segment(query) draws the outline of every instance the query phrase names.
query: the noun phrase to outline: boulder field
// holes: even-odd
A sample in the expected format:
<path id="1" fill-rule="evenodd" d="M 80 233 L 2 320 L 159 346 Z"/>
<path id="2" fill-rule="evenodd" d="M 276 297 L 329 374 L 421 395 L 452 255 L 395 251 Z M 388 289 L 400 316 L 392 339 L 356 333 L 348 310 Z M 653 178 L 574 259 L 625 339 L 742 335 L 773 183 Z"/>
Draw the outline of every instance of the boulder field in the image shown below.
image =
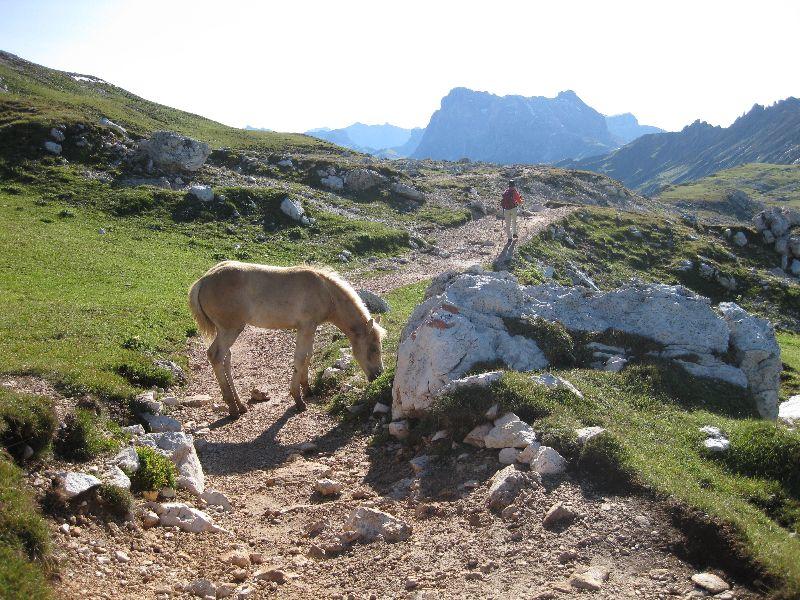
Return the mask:
<path id="1" fill-rule="evenodd" d="M 552 282 L 533 286 L 521 286 L 514 276 L 506 272 L 488 272 L 474 266 L 465 273 L 448 272 L 434 279 L 426 292 L 426 300 L 415 309 L 402 333 L 393 388 L 392 416 L 394 420 L 422 415 L 450 383 L 460 378 L 478 363 L 502 363 L 517 371 L 536 371 L 548 368 L 551 364 L 537 341 L 523 335 L 510 333 L 506 325 L 509 319 L 541 319 L 562 324 L 569 332 L 580 333 L 615 331 L 649 340 L 654 348 L 647 353 L 650 357 L 673 361 L 693 376 L 722 380 L 748 390 L 761 416 L 767 419 L 776 419 L 781 367 L 780 351 L 772 325 L 768 321 L 752 315 L 734 303 L 723 303 L 714 308 L 709 300 L 681 286 L 633 282 L 615 290 L 597 291 L 576 287 L 565 287 Z M 592 363 L 607 370 L 620 370 L 627 362 L 626 349 L 615 348 L 607 362 Z"/>

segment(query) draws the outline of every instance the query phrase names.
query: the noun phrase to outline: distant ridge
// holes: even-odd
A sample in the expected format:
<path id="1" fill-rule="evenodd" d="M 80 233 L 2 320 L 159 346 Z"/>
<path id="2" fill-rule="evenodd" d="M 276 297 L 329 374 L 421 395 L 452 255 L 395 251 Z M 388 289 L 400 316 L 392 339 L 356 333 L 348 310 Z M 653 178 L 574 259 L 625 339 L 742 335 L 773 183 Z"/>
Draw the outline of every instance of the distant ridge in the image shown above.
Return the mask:
<path id="1" fill-rule="evenodd" d="M 617 150 L 605 155 L 574 161 L 566 161 L 561 165 L 603 173 L 623 182 L 627 186 L 649 194 L 655 193 L 667 185 L 693 181 L 721 170 L 749 163 L 798 164 L 800 160 L 800 100 L 791 96 L 768 107 L 756 105 L 727 128 L 712 125 L 698 120 L 678 132 L 660 133 L 641 137 Z"/>

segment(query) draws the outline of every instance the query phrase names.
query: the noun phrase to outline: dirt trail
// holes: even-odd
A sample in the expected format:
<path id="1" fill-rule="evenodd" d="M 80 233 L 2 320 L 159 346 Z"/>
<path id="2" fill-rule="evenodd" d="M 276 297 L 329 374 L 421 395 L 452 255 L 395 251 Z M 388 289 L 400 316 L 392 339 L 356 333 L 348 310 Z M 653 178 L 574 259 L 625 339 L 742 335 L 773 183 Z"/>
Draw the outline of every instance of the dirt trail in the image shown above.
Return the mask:
<path id="1" fill-rule="evenodd" d="M 295 413 L 288 392 L 294 341 L 290 333 L 247 329 L 233 348 L 233 371 L 241 394 L 256 386 L 269 392 L 272 401 L 254 405 L 240 420 L 229 422 L 203 348 L 198 341 L 190 345 L 190 383 L 185 394 L 210 394 L 216 404 L 195 408 L 183 407 L 173 413 L 188 430 L 210 423 L 211 432 L 196 441 L 209 487 L 224 492 L 234 505 L 232 512 L 210 512 L 231 534 L 193 534 L 157 528 L 134 531 L 87 522 L 77 538 L 68 538 L 56 531 L 62 579 L 58 588 L 62 598 L 151 598 L 190 597 L 175 586 L 203 578 L 222 585 L 243 576 L 253 598 L 571 598 L 579 595 L 597 598 L 663 598 L 686 595 L 694 588 L 689 579 L 696 570 L 679 556 L 685 540 L 654 504 L 640 498 L 603 495 L 570 478 L 555 486 L 530 489 L 514 514 L 494 515 L 485 509 L 486 481 L 500 466 L 495 452 L 470 448 L 457 458 L 445 458 L 426 475 L 412 479 L 409 450 L 393 443 L 371 447 L 370 436 L 343 423 L 313 405 L 304 413 Z M 505 243 L 500 220 L 486 217 L 442 234 L 438 244 L 450 257 L 418 255 L 410 263 L 366 281 L 356 272 L 350 278 L 380 293 L 433 275 L 495 258 Z M 410 522 L 414 533 L 407 542 L 357 544 L 338 555 L 334 539 L 352 508 L 368 503 Z M 582 564 L 606 567 L 611 575 L 600 591 L 579 593 L 566 582 Z M 547 530 L 541 525 L 544 514 L 558 500 L 578 511 L 579 518 L 566 529 Z M 220 557 L 236 548 L 262 554 L 265 562 L 238 573 Z M 523 240 L 566 214 L 564 209 L 546 211 L 521 220 Z M 344 484 L 343 494 L 333 501 L 320 498 L 312 491 L 315 480 L 325 473 Z M 253 580 L 255 571 L 271 566 L 286 572 L 286 583 Z M 97 556 L 112 555 L 117 548 L 127 552 L 130 562 L 98 564 Z M 737 587 L 735 598 L 756 598 L 754 594 Z M 301 445 L 310 441 L 316 447 L 301 454 Z M 197 501 L 179 492 L 190 505 Z"/>

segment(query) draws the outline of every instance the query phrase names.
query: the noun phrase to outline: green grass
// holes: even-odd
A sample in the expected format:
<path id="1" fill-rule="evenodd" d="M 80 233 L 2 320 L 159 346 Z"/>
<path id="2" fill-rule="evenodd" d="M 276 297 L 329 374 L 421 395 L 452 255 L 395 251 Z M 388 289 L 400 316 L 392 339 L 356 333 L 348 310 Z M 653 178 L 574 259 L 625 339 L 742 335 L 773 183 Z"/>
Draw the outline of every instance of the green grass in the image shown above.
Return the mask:
<path id="1" fill-rule="evenodd" d="M 784 369 L 782 375 L 782 395 L 786 398 L 795 395 L 800 394 L 800 334 L 794 334 L 786 332 L 780 332 L 777 336 L 781 349 L 781 357 L 784 364 Z"/>
<path id="2" fill-rule="evenodd" d="M 731 214 L 730 209 L 724 206 L 728 194 L 733 190 L 739 190 L 745 193 L 753 200 L 765 203 L 800 208 L 800 165 L 786 165 L 762 163 L 751 163 L 724 170 L 690 183 L 669 186 L 659 194 L 659 199 L 668 203 L 680 205 L 687 208 L 694 208 Z"/>
<path id="3" fill-rule="evenodd" d="M 24 394 L 19 394 L 0 387 L 0 446 L 4 447 L 18 462 L 23 458 L 25 446 L 29 446 L 34 452 L 34 457 L 38 456 L 48 449 L 57 424 L 51 401 L 47 398 Z"/>
<path id="4" fill-rule="evenodd" d="M 430 204 L 426 204 L 418 212 L 414 213 L 414 218 L 418 220 L 425 221 L 436 224 L 443 227 L 455 227 L 463 225 L 471 220 L 471 214 L 469 210 L 465 209 L 454 209 Z"/>
<path id="5" fill-rule="evenodd" d="M 800 532 L 800 514 L 797 482 L 800 475 L 800 434 L 753 418 L 745 397 L 724 385 L 695 380 L 696 389 L 681 384 L 668 372 L 654 365 L 631 368 L 619 374 L 580 369 L 558 372 L 584 392 L 583 400 L 564 390 L 551 391 L 532 383 L 527 374 L 508 372 L 488 393 L 465 390 L 438 400 L 423 427 L 430 431 L 446 426 L 457 432 L 456 438 L 484 419 L 483 414 L 495 401 L 533 424 L 543 442 L 554 446 L 579 464 L 585 475 L 630 482 L 704 512 L 714 519 L 731 526 L 751 557 L 779 583 L 786 597 L 800 595 L 800 540 L 790 534 Z M 697 430 L 706 424 L 719 427 L 731 437 L 731 451 L 722 458 L 707 454 L 701 446 L 703 435 Z M 598 425 L 608 429 L 609 437 L 582 454 L 573 441 L 575 427 Z"/>
<path id="6" fill-rule="evenodd" d="M 92 410 L 77 408 L 75 412 L 67 416 L 55 440 L 54 449 L 62 458 L 72 461 L 85 461 L 106 453 L 117 450 L 126 441 L 126 437 L 117 424 L 102 415 L 95 414 Z"/>
<path id="7" fill-rule="evenodd" d="M 635 277 L 643 281 L 682 284 L 715 302 L 734 301 L 753 313 L 766 317 L 779 326 L 783 323 L 793 326 L 800 324 L 800 285 L 785 282 L 765 273 L 777 263 L 773 250 L 754 241 L 743 248 L 738 248 L 723 237 L 721 227 L 698 231 L 679 222 L 666 220 L 660 216 L 618 212 L 602 208 L 583 208 L 570 215 L 562 224 L 575 243 L 575 248 L 568 247 L 545 232 L 521 247 L 512 264 L 515 272 L 524 283 L 541 283 L 543 278 L 537 266 L 537 261 L 554 266 L 556 281 L 572 284 L 567 275 L 567 261 L 586 271 L 602 289 L 614 289 Z M 707 280 L 700 275 L 698 266 L 701 261 L 736 279 L 738 287 L 735 291 L 727 291 L 717 280 Z M 678 269 L 681 261 L 692 260 L 695 266 L 685 273 Z M 749 239 L 756 240 L 755 232 L 748 231 Z M 639 230 L 639 238 L 632 229 Z"/>
<path id="8" fill-rule="evenodd" d="M 105 83 L 91 84 L 77 81 L 65 73 L 25 62 L 7 61 L 0 55 L 0 74 L 10 93 L 4 94 L 0 102 L 0 146 L 11 137 L 31 128 L 43 134 L 54 124 L 82 122 L 93 125 L 102 117 L 106 117 L 128 129 L 130 134 L 145 135 L 155 130 L 167 129 L 200 139 L 214 146 L 256 149 L 275 152 L 317 152 L 329 154 L 349 153 L 338 147 L 305 135 L 250 131 L 229 127 L 203 117 L 148 101 L 113 85 Z"/>
<path id="9" fill-rule="evenodd" d="M 51 594 L 46 582 L 43 564 L 49 553 L 49 540 L 46 524 L 35 507 L 31 493 L 24 481 L 22 473 L 11 461 L 7 455 L 0 449 L 0 598 L 11 600 L 37 600 L 50 598 Z"/>
<path id="10" fill-rule="evenodd" d="M 75 168 L 53 166 L 26 172 L 29 180 L 0 187 L 0 244 L 5 249 L 0 258 L 0 300 L 6 308 L 0 327 L 0 372 L 41 374 L 73 391 L 91 391 L 110 398 L 128 398 L 138 387 L 167 384 L 166 374 L 153 369 L 153 359 L 168 356 L 180 363 L 185 360 L 178 355 L 194 325 L 186 307 L 186 291 L 191 282 L 219 260 L 231 258 L 284 266 L 309 261 L 332 262 L 341 248 L 350 248 L 357 255 L 391 255 L 408 247 L 408 232 L 375 222 L 354 220 L 321 211 L 308 210 L 317 221 L 314 227 L 304 228 L 281 221 L 275 203 L 283 196 L 268 188 L 248 195 L 234 187 L 223 190 L 242 210 L 242 217 L 230 221 L 213 214 L 207 221 L 200 215 L 175 220 L 183 195 L 147 187 L 116 189 L 105 183 L 82 178 Z M 134 215 L 118 216 L 119 207 L 138 205 Z"/>

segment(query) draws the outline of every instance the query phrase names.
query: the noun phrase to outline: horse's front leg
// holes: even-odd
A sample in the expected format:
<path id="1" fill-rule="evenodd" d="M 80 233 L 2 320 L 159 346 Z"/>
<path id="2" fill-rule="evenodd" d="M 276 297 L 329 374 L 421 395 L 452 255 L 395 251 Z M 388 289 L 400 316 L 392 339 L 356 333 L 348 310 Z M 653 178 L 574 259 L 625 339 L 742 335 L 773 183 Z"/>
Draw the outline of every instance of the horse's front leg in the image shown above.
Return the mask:
<path id="1" fill-rule="evenodd" d="M 298 329 L 296 343 L 294 362 L 294 368 L 290 391 L 298 410 L 305 410 L 306 406 L 303 398 L 309 396 L 310 387 L 308 382 L 309 376 L 308 372 L 311 358 L 313 351 L 313 345 L 316 326 L 306 326 Z"/>

